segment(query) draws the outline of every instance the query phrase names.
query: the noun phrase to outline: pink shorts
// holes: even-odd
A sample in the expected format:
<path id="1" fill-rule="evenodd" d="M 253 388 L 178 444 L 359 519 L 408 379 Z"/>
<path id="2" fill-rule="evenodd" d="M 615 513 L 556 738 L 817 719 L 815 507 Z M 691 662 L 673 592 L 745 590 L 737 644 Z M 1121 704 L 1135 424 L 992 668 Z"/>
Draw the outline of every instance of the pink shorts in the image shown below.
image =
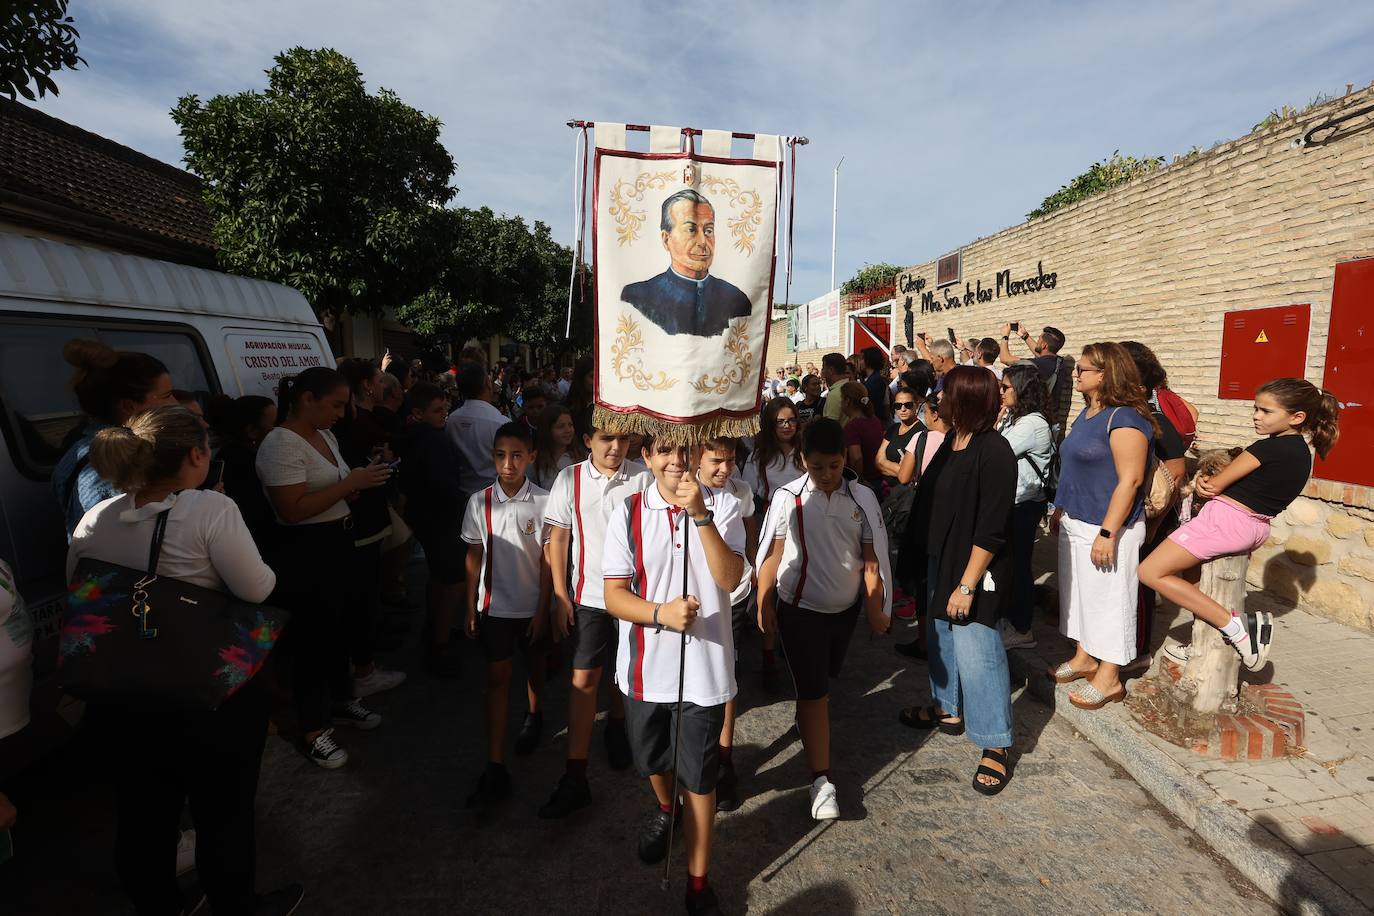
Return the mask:
<path id="1" fill-rule="evenodd" d="M 1213 499 L 1205 504 L 1199 514 L 1169 535 L 1170 539 L 1201 561 L 1206 561 L 1220 556 L 1251 553 L 1265 542 L 1270 532 L 1270 517 L 1251 512 L 1222 499 Z"/>

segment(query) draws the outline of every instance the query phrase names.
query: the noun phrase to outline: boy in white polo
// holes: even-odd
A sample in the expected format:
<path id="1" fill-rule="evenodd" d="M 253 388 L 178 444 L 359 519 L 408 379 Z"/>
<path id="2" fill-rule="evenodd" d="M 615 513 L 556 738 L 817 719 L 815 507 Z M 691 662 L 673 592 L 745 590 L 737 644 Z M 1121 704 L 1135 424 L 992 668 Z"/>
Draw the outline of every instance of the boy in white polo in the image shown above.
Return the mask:
<path id="1" fill-rule="evenodd" d="M 751 487 L 737 472 L 738 440 L 726 437 L 711 437 L 700 444 L 696 463 L 698 481 L 708 488 L 707 509 L 714 508 L 711 501 L 711 491 L 724 491 L 737 501 L 746 533 L 746 545 L 754 536 L 750 529 L 750 524 L 756 524 L 754 497 Z M 736 772 L 733 766 L 733 742 L 736 704 L 733 699 L 727 702 L 719 749 L 719 773 L 716 785 L 717 811 L 735 811 L 741 803 Z M 740 646 L 746 628 L 755 625 L 756 617 L 749 609 L 753 588 L 753 569 L 747 560 L 747 552 L 740 582 L 730 594 L 732 629 L 735 652 L 735 666 L 737 679 Z"/>
<path id="2" fill-rule="evenodd" d="M 845 451 L 840 423 L 826 418 L 813 421 L 803 433 L 803 456 L 808 475 L 777 489 L 762 526 L 757 564 L 761 629 L 780 634 L 796 688 L 798 724 L 811 773 L 810 812 L 817 821 L 839 817 L 834 784 L 830 783 L 829 679 L 838 675 L 861 607 L 874 634 L 887 633 L 891 615 L 891 576 L 887 536 L 877 498 L 868 487 L 845 475 Z"/>
<path id="3" fill-rule="evenodd" d="M 627 459 L 630 437 L 597 430 L 583 436 L 589 451 L 588 459 L 563 469 L 552 485 L 546 509 L 549 538 L 545 553 L 552 574 L 553 602 L 550 619 L 556 638 L 572 637 L 572 688 L 569 693 L 567 768 L 549 801 L 537 812 L 541 818 L 560 818 L 591 803 L 587 766 L 592 729 L 597 709 L 597 691 L 607 654 L 615 652 L 616 622 L 604 610 L 602 560 L 607 521 L 616 507 L 652 480 L 640 463 Z M 619 692 L 613 690 L 604 742 L 612 769 L 624 769 L 632 764 Z"/>
<path id="4" fill-rule="evenodd" d="M 720 913 L 707 880 L 713 824 L 720 735 L 727 703 L 736 693 L 730 593 L 740 582 L 744 566 L 744 530 L 737 500 L 726 492 L 704 489 L 690 471 L 687 448 L 649 440 L 642 450 L 655 482 L 623 502 L 608 525 L 603 563 L 608 611 L 621 620 L 617 682 L 624 695 L 633 756 L 639 772 L 649 777 L 659 807 L 643 822 L 638 853 L 647 864 L 664 860 L 671 833 L 674 773 L 683 798 L 683 815 L 688 862 L 687 912 L 696 916 Z M 681 735 L 681 745 L 674 754 L 675 734 Z M 679 724 L 677 706 L 679 694 L 683 700 Z"/>
<path id="5" fill-rule="evenodd" d="M 545 683 L 549 600 L 551 592 L 551 574 L 543 556 L 544 518 L 548 492 L 526 480 L 525 472 L 535 453 L 527 425 L 520 421 L 503 424 L 495 433 L 491 456 L 498 480 L 469 499 L 460 534 L 469 547 L 466 558 L 467 637 L 480 640 L 487 663 L 488 764 L 467 802 L 468 807 L 482 807 L 510 796 L 511 781 L 503 760 L 514 654 L 523 654 L 526 665 L 527 714 L 514 746 L 517 754 L 529 754 L 537 747 L 543 730 L 540 700 Z"/>

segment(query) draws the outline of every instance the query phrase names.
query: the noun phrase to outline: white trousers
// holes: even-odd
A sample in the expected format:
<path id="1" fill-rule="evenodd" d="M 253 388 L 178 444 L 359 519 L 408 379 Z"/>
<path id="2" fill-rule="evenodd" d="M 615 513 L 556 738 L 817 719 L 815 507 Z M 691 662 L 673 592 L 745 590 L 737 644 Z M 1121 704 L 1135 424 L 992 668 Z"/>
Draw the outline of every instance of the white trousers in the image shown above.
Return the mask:
<path id="1" fill-rule="evenodd" d="M 1058 542 L 1058 571 L 1060 602 L 1060 632 L 1079 643 L 1086 653 L 1102 661 L 1124 666 L 1135 658 L 1137 630 L 1138 580 L 1139 553 L 1145 537 L 1145 524 L 1143 520 L 1118 532 L 1115 566 L 1108 570 L 1097 569 L 1091 562 L 1091 548 L 1100 531 L 1100 525 L 1074 520 L 1066 515 L 1061 518 Z"/>

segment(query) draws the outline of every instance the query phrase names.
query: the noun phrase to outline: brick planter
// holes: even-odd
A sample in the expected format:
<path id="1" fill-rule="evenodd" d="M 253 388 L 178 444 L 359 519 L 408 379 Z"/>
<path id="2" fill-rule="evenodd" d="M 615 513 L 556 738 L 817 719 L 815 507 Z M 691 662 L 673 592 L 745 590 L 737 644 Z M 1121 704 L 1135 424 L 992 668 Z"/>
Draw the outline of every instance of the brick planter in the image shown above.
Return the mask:
<path id="1" fill-rule="evenodd" d="M 1304 738 L 1304 713 L 1302 705 L 1279 684 L 1244 684 L 1239 705 L 1245 714 L 1221 714 L 1217 716 L 1211 734 L 1205 739 L 1194 739 L 1189 745 L 1190 749 L 1200 754 L 1228 760 L 1260 760 L 1282 758 L 1291 750 L 1302 746 Z M 1161 662 L 1161 669 L 1176 683 L 1182 675 L 1182 667 L 1167 660 Z"/>

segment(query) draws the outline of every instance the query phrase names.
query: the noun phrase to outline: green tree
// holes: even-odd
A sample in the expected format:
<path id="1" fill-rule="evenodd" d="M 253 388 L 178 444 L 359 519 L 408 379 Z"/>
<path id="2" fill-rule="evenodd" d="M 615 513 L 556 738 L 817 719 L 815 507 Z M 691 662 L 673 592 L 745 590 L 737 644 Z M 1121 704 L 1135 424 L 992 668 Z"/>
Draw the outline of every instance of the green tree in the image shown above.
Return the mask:
<path id="1" fill-rule="evenodd" d="M 1069 205 L 1096 195 L 1133 180 L 1163 166 L 1165 162 L 1164 157 L 1148 157 L 1141 159 L 1133 157 L 1122 157 L 1118 149 L 1109 158 L 1092 166 L 1058 191 L 1044 199 L 1040 207 L 1027 214 L 1028 220 L 1043 216 Z"/>
<path id="2" fill-rule="evenodd" d="M 68 0 L 9 0 L 7 13 L 0 13 L 0 92 L 14 100 L 18 94 L 31 101 L 48 94 L 59 95 L 58 87 L 50 75 L 61 68 L 72 69 L 87 62 L 77 54 L 78 31 L 67 14 Z"/>
<path id="3" fill-rule="evenodd" d="M 451 256 L 452 225 L 444 207 L 453 197 L 454 161 L 439 141 L 440 121 L 405 104 L 389 89 L 370 94 L 354 61 L 332 49 L 311 50 L 297 47 L 277 55 L 265 91 L 216 96 L 205 103 L 192 94 L 181 98 L 170 114 L 181 130 L 187 166 L 204 179 L 204 198 L 214 219 L 220 262 L 226 270 L 287 284 L 301 291 L 324 320 L 346 313 L 374 313 L 411 301 L 433 287 Z"/>

